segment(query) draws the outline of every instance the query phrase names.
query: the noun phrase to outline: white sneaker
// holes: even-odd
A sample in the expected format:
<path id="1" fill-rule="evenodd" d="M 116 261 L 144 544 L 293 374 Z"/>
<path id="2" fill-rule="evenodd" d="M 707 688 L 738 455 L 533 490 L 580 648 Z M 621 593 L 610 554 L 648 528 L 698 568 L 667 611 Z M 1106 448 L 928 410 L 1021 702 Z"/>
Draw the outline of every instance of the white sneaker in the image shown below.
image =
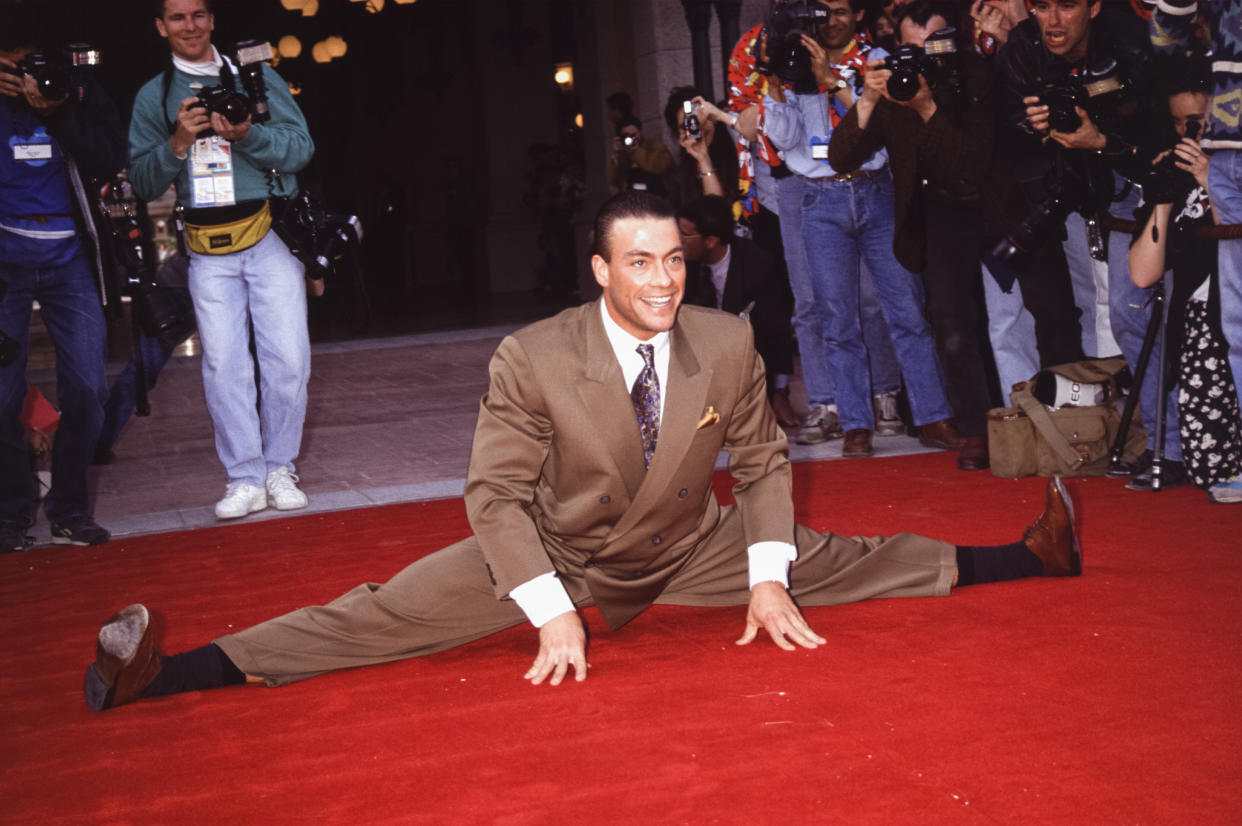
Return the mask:
<path id="1" fill-rule="evenodd" d="M 795 436 L 795 443 L 806 445 L 816 444 L 843 437 L 844 433 L 840 424 L 837 413 L 824 404 L 813 404 L 810 409 L 803 425 Z"/>
<path id="2" fill-rule="evenodd" d="M 268 474 L 266 479 L 267 503 L 279 510 L 291 510 L 303 508 L 308 504 L 307 496 L 295 486 L 300 477 L 290 473 L 287 467 L 282 466 Z"/>
<path id="3" fill-rule="evenodd" d="M 266 508 L 268 503 L 265 491 L 260 487 L 244 482 L 239 481 L 228 483 L 225 497 L 218 502 L 215 507 L 215 516 L 220 519 L 232 519 L 239 518 Z"/>

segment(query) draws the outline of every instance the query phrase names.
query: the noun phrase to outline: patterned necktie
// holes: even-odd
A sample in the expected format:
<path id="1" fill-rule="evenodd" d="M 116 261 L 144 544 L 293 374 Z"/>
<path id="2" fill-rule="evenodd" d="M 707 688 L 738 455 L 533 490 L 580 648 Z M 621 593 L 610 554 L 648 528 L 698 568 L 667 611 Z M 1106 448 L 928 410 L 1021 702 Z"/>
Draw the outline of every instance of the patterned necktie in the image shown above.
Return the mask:
<path id="1" fill-rule="evenodd" d="M 643 359 L 645 366 L 634 382 L 630 395 L 636 413 L 643 445 L 644 463 L 648 468 L 656 447 L 660 423 L 660 390 L 659 381 L 654 365 L 653 346 L 649 344 L 640 344 L 636 349 Z"/>

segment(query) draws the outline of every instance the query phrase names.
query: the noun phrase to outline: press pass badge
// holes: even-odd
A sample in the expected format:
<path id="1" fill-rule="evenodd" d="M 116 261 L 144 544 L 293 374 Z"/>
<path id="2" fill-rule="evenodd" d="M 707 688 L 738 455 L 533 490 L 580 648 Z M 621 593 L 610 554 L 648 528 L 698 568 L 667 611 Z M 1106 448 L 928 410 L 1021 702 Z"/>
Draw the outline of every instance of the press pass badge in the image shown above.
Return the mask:
<path id="1" fill-rule="evenodd" d="M 214 134 L 210 137 L 196 140 L 190 151 L 190 170 L 193 207 L 229 206 L 235 204 L 233 167 L 230 142 Z"/>
<path id="2" fill-rule="evenodd" d="M 35 161 L 45 161 L 52 159 L 52 145 L 49 143 L 42 143 L 20 144 L 13 144 L 13 156 L 15 161 L 28 163 Z"/>
<path id="3" fill-rule="evenodd" d="M 811 140 L 810 145 L 811 155 L 813 159 L 818 160 L 827 161 L 829 156 L 828 150 L 829 148 L 828 140 L 816 137 Z"/>

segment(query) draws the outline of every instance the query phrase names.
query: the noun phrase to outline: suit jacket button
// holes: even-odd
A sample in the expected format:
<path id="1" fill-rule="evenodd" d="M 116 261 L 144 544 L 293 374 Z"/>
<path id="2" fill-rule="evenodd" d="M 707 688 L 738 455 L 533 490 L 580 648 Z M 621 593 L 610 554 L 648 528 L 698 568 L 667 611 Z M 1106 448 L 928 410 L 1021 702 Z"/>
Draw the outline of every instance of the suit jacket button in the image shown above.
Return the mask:
<path id="1" fill-rule="evenodd" d="M 599 500 L 600 503 L 606 505 L 610 503 L 611 499 L 609 495 L 602 495 Z"/>
<path id="2" fill-rule="evenodd" d="M 659 545 L 663 538 L 659 535 L 654 535 L 651 540 L 653 545 Z"/>
<path id="3" fill-rule="evenodd" d="M 688 494 L 688 490 L 684 488 L 678 492 L 678 497 L 682 499 L 686 498 Z"/>

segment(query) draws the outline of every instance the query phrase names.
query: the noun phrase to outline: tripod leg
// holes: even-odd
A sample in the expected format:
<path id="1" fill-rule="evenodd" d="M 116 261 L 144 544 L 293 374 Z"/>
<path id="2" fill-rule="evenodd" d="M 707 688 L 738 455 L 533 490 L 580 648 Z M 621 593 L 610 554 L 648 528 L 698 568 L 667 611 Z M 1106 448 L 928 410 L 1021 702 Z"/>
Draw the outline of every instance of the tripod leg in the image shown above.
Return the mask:
<path id="1" fill-rule="evenodd" d="M 1153 318 L 1160 318 L 1161 328 L 1166 331 L 1160 342 L 1156 376 L 1157 380 L 1156 428 L 1152 469 L 1152 492 L 1159 492 L 1163 485 L 1164 438 L 1167 410 L 1166 378 L 1167 374 L 1166 364 L 1167 330 L 1166 320 L 1168 287 L 1172 276 L 1167 272 L 1155 291 L 1155 304 L 1153 308 Z"/>
<path id="2" fill-rule="evenodd" d="M 1132 420 L 1139 401 L 1140 392 L 1145 378 L 1154 344 L 1163 322 L 1160 304 L 1163 298 L 1161 288 L 1158 284 L 1152 295 L 1152 313 L 1148 322 L 1138 360 L 1134 368 L 1133 383 L 1123 409 L 1122 420 L 1110 451 L 1110 460 L 1107 475 L 1114 477 L 1124 477 L 1130 475 L 1122 466 L 1122 460 Z"/>

